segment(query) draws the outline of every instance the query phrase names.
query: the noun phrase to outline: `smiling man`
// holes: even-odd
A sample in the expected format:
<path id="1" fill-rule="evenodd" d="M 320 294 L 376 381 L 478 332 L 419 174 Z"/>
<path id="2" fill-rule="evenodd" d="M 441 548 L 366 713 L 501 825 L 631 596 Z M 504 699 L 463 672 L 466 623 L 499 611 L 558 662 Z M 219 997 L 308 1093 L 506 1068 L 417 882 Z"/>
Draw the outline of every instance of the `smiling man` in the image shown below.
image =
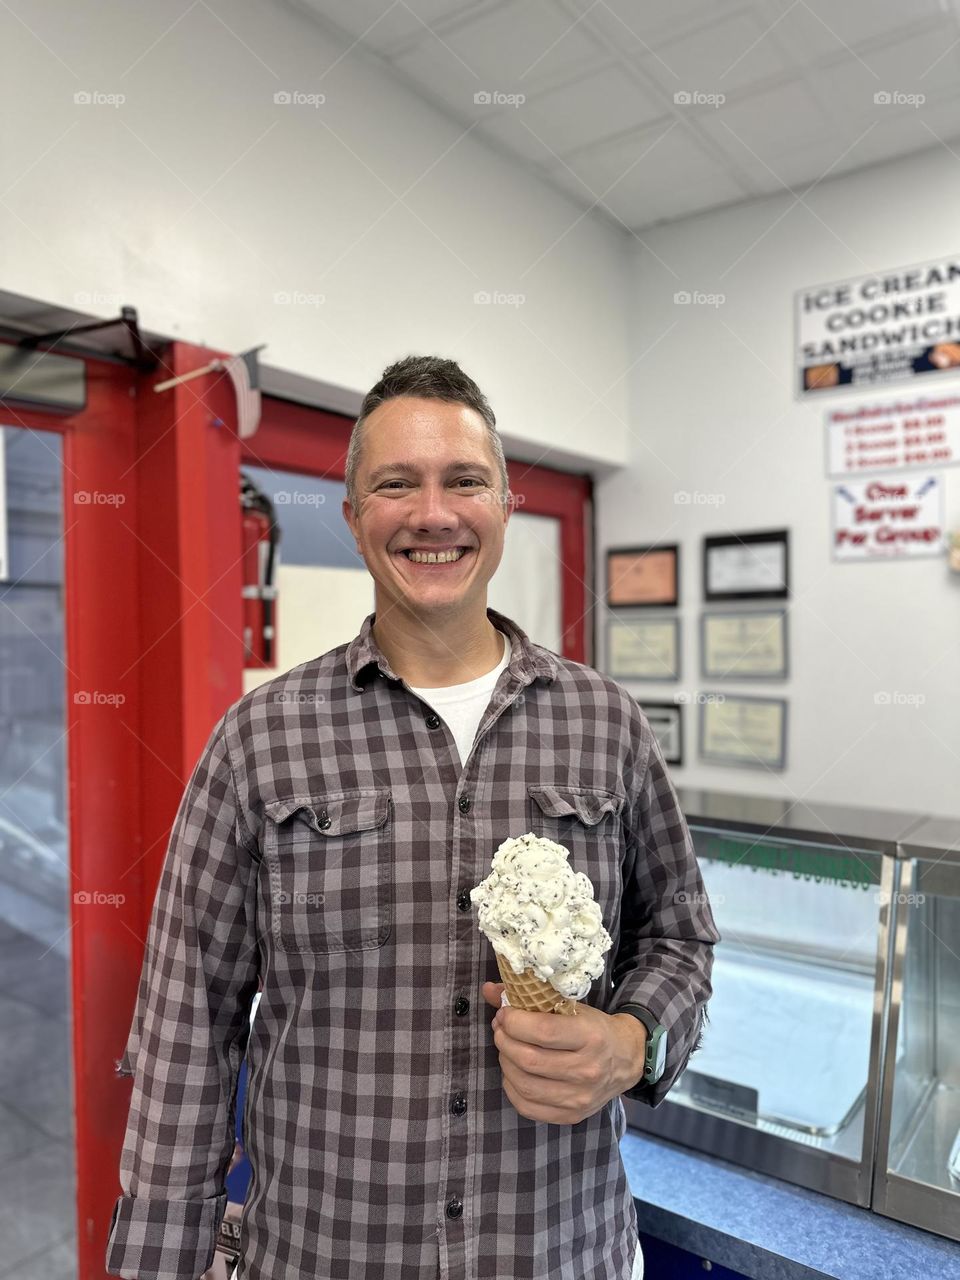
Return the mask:
<path id="1" fill-rule="evenodd" d="M 487 606 L 487 587 L 500 562 L 511 510 L 503 453 L 490 405 L 454 361 L 411 356 L 388 369 L 366 397 L 349 446 L 344 515 L 375 584 L 375 607 L 355 639 L 262 685 L 230 707 L 215 727 L 183 797 L 158 888 L 137 1005 L 121 1070 L 135 1078 L 107 1259 L 111 1274 L 160 1280 L 193 1280 L 209 1267 L 225 1203 L 238 1067 L 245 1054 L 249 1072 L 244 1135 L 253 1175 L 241 1229 L 239 1277 L 271 1280 L 639 1280 L 643 1269 L 634 1204 L 618 1150 L 626 1126 L 621 1094 L 657 1106 L 699 1042 L 717 936 L 687 829 L 655 739 L 636 701 L 613 680 L 533 643 L 517 624 Z M 613 947 L 575 1019 L 503 1008 L 495 954 L 478 930 L 470 898 L 500 842 L 528 831 L 559 842 L 591 881 Z M 261 980 L 264 991 L 251 1027 L 249 1009 Z"/>

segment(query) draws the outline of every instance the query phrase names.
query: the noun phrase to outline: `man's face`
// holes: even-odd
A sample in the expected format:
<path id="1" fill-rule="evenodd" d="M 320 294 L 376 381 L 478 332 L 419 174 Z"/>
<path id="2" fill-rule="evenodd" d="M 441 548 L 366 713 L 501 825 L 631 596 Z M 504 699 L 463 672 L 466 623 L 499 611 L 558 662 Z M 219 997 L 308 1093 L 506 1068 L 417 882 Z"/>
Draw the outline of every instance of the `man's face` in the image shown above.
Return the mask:
<path id="1" fill-rule="evenodd" d="M 509 509 L 499 494 L 498 472 L 481 415 L 465 405 L 415 397 L 401 397 L 384 402 L 367 419 L 357 480 L 358 514 L 346 500 L 342 510 L 376 586 L 378 615 L 397 603 L 422 616 L 455 611 L 486 600 L 486 586 L 500 563 Z M 426 562 L 428 553 L 456 553 L 448 562 Z M 419 563 L 407 554 L 411 549 L 423 553 Z"/>

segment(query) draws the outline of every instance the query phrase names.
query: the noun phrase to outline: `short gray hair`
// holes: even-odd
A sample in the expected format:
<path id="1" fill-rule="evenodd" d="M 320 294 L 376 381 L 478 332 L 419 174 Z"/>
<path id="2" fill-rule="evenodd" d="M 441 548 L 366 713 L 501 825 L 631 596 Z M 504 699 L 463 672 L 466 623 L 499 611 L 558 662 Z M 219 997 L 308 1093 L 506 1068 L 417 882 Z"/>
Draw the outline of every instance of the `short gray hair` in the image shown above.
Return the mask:
<path id="1" fill-rule="evenodd" d="M 380 379 L 364 398 L 359 415 L 351 433 L 346 460 L 345 473 L 347 496 L 355 512 L 359 509 L 356 483 L 366 421 L 373 411 L 388 400 L 406 396 L 440 400 L 449 403 L 459 403 L 475 410 L 483 419 L 499 476 L 501 498 L 506 501 L 509 485 L 505 457 L 493 410 L 478 386 L 460 367 L 456 361 L 435 356 L 419 356 L 409 355 L 385 369 Z"/>

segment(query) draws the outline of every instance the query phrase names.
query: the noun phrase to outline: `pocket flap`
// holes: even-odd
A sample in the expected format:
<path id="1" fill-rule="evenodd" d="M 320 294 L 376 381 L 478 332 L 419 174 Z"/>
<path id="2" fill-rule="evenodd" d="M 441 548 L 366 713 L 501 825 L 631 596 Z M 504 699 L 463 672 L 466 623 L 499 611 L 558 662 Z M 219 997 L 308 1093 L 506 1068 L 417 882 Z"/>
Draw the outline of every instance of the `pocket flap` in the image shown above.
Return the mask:
<path id="1" fill-rule="evenodd" d="M 597 825 L 606 813 L 620 814 L 623 804 L 623 798 L 610 792 L 587 788 L 576 788 L 546 785 L 531 786 L 527 788 L 529 794 L 546 816 L 554 817 L 575 816 L 587 826 Z"/>
<path id="2" fill-rule="evenodd" d="M 275 823 L 279 824 L 294 815 L 323 837 L 335 837 L 371 830 L 383 825 L 388 815 L 391 793 L 390 789 L 365 789 L 304 799 L 292 798 L 266 802 L 264 811 Z"/>

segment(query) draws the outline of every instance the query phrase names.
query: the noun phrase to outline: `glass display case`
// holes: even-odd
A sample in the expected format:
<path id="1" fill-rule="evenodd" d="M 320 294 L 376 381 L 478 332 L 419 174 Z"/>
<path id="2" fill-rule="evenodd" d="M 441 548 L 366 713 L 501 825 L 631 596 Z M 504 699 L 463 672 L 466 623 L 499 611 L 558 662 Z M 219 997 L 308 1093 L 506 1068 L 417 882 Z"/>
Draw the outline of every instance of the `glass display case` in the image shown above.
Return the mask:
<path id="1" fill-rule="evenodd" d="M 930 819 L 901 842 L 892 902 L 894 938 L 873 1207 L 888 1216 L 960 1240 L 960 820 Z"/>
<path id="2" fill-rule="evenodd" d="M 860 1205 L 870 1205 L 880 1080 L 884 995 L 888 980 L 889 940 L 899 841 L 923 823 L 922 815 L 818 806 L 687 789 L 679 792 L 721 938 L 714 952 L 713 993 L 701 1045 L 663 1104 L 655 1109 L 625 1099 L 628 1121 L 633 1127 Z"/>

